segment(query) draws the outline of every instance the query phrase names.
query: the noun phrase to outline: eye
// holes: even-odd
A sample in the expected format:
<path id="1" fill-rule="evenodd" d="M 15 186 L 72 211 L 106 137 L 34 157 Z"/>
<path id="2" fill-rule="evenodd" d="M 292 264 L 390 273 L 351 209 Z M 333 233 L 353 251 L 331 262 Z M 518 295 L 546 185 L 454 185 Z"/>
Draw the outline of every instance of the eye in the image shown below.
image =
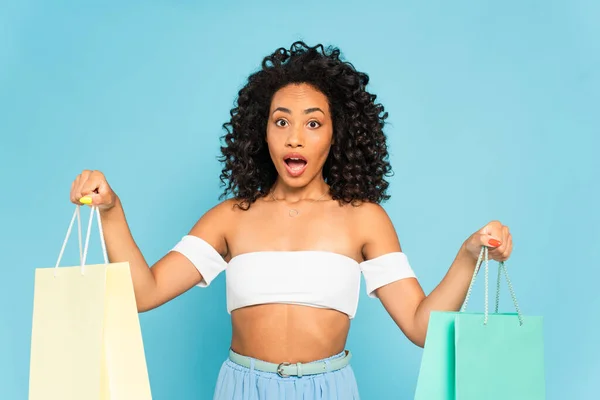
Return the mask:
<path id="1" fill-rule="evenodd" d="M 308 123 L 309 128 L 314 129 L 315 129 L 321 126 L 320 123 L 314 120 L 313 120 Z"/>
<path id="2" fill-rule="evenodd" d="M 285 127 L 287 125 L 287 121 L 284 120 L 284 119 L 280 119 L 276 121 L 275 124 L 280 127 Z"/>

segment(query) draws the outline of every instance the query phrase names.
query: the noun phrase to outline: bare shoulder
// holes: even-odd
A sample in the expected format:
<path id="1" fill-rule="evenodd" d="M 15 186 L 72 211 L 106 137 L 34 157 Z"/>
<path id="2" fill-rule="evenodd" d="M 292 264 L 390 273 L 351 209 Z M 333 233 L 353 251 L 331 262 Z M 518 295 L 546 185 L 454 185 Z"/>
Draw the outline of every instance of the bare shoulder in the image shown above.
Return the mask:
<path id="1" fill-rule="evenodd" d="M 201 229 L 206 226 L 225 222 L 233 218 L 236 211 L 238 202 L 234 199 L 227 199 L 215 205 L 204 213 L 197 222 L 194 228 Z"/>
<path id="2" fill-rule="evenodd" d="M 226 238 L 229 230 L 232 226 L 234 222 L 236 214 L 240 212 L 239 203 L 236 199 L 227 199 L 217 204 L 205 212 L 194 225 L 191 229 L 189 234 L 201 238 L 210 244 L 224 257 L 228 254 L 228 248 Z"/>
<path id="3" fill-rule="evenodd" d="M 364 202 L 356 206 L 351 206 L 351 210 L 348 210 L 352 217 L 354 229 L 361 232 L 362 253 L 365 259 L 375 258 L 381 255 L 391 252 L 401 251 L 401 247 L 395 226 L 386 210 L 380 204 L 369 202 Z"/>
<path id="4" fill-rule="evenodd" d="M 383 207 L 379 204 L 365 201 L 355 205 L 348 205 L 349 211 L 351 213 L 358 218 L 378 218 L 387 217 L 387 213 Z"/>
<path id="5" fill-rule="evenodd" d="M 348 213 L 350 218 L 362 229 L 366 231 L 377 230 L 387 227 L 392 224 L 392 222 L 387 212 L 380 204 L 369 202 L 363 202 L 358 205 L 348 205 Z"/>

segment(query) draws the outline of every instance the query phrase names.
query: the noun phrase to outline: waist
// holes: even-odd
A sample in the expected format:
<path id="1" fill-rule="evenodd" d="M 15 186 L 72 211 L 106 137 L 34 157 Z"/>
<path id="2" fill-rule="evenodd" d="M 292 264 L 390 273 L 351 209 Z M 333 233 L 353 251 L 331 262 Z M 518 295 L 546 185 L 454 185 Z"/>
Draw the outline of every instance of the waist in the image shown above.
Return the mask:
<path id="1" fill-rule="evenodd" d="M 347 349 L 332 356 L 307 362 L 294 362 L 284 361 L 277 363 L 263 360 L 243 355 L 230 349 L 229 356 L 229 362 L 243 368 L 276 374 L 284 378 L 292 376 L 302 377 L 303 376 L 320 374 L 339 370 L 349 365 L 352 355 Z"/>
<path id="2" fill-rule="evenodd" d="M 273 304 L 242 308 L 232 313 L 232 335 L 231 348 L 236 352 L 266 361 L 275 362 L 282 360 L 293 362 L 306 362 L 327 357 L 342 351 L 345 346 L 350 326 L 348 315 L 333 310 L 321 309 L 292 305 Z"/>

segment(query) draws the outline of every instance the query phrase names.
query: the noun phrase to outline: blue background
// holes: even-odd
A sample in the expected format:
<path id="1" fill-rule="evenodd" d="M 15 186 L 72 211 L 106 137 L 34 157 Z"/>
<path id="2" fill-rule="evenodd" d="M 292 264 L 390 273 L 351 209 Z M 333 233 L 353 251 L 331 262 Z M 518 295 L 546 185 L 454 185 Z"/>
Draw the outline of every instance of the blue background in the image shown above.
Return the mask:
<path id="1" fill-rule="evenodd" d="M 600 81 L 600 5 L 591 1 L 432 1 L 415 3 L 391 1 L 240 1 L 52 2 L 19 0 L 0 4 L 0 289 L 0 398 L 21 400 L 27 396 L 34 268 L 54 266 L 73 208 L 68 198 L 71 181 L 83 168 L 103 170 L 123 201 L 134 236 L 150 264 L 159 259 L 219 199 L 219 137 L 238 90 L 266 54 L 297 39 L 339 45 L 347 58 L 372 78 L 371 87 L 390 113 L 389 142 L 395 175 L 391 181 L 392 200 L 384 204 L 396 226 L 403 246 L 427 293 L 441 280 L 463 240 L 493 218 L 510 226 L 514 237 L 514 253 L 508 265 L 524 313 L 545 316 L 548 399 L 593 399 L 600 389 L 600 345 L 597 338 L 600 272 L 596 264 L 600 225 L 598 172 Z M 162 307 L 140 315 L 153 394 L 156 399 L 210 399 L 219 367 L 227 353 L 230 334 L 222 274 L 208 290 L 194 289 Z M 348 345 L 355 355 L 354 366 L 364 399 L 412 398 L 422 352 L 403 337 L 377 300 L 369 299 L 363 293 Z M 77 242 L 74 236 L 63 265 L 76 265 Z M 97 237 L 93 237 L 90 262 L 101 261 Z M 481 308 L 483 302 L 479 285 L 469 309 Z"/>

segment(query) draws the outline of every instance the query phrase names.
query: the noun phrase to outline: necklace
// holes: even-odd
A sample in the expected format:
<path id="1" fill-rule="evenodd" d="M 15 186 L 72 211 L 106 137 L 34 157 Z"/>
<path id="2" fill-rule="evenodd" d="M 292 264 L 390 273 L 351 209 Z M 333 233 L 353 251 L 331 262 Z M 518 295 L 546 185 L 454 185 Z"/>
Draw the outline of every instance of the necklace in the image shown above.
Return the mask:
<path id="1" fill-rule="evenodd" d="M 291 208 L 288 212 L 289 217 L 295 217 L 299 215 L 300 214 L 299 210 L 295 208 Z M 321 196 L 315 200 L 312 201 L 312 203 L 316 202 L 322 199 L 325 195 L 329 193 L 329 189 L 324 193 Z M 271 197 L 272 197 L 274 201 L 279 202 L 281 202 L 280 201 L 276 199 L 273 192 L 271 192 Z"/>

